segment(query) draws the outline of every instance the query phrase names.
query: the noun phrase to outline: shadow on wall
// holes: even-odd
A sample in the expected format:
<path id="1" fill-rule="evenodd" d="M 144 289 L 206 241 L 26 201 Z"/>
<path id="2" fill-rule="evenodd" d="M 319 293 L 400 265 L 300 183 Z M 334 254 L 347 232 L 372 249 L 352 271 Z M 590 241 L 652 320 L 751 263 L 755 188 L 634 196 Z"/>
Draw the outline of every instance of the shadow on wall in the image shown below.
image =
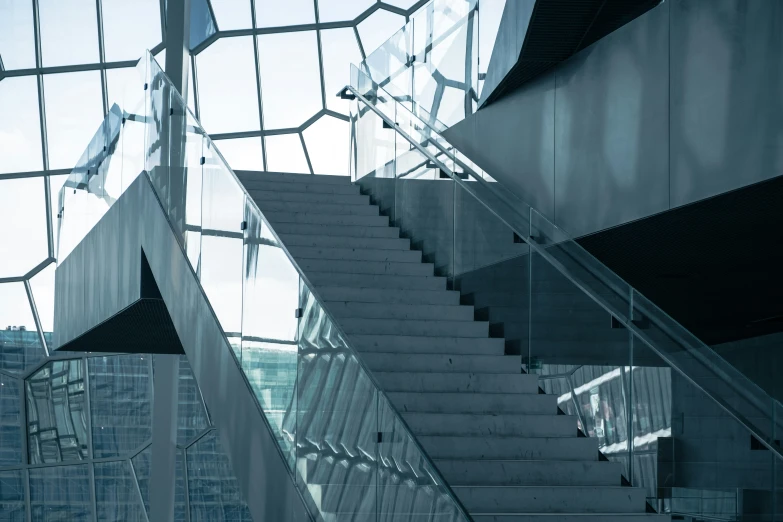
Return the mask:
<path id="1" fill-rule="evenodd" d="M 783 83 L 783 4 L 775 0 L 742 1 L 738 0 L 676 0 L 664 3 L 582 51 L 553 70 L 444 132 L 448 140 L 503 184 L 574 236 L 591 233 L 779 175 L 783 173 Z"/>

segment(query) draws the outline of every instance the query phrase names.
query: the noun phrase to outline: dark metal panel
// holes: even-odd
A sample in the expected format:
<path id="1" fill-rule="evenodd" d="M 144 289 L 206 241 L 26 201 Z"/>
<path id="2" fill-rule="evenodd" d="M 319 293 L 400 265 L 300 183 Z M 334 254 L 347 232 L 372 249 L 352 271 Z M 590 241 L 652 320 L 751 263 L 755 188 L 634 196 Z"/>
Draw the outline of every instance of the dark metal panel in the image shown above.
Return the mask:
<path id="1" fill-rule="evenodd" d="M 482 90 L 479 106 L 483 105 L 487 99 L 516 64 L 519 58 L 536 1 L 532 0 L 514 0 L 506 2 L 487 70 L 487 75 Z"/>
<path id="2" fill-rule="evenodd" d="M 488 106 L 442 133 L 453 145 L 511 191 L 551 219 L 554 213 L 554 159 L 554 131 L 555 83 L 554 74 L 550 73 L 529 83 L 499 103 Z"/>
<path id="3" fill-rule="evenodd" d="M 775 176 L 783 173 L 783 26 L 783 3 L 778 0 L 677 0 L 669 3 L 671 11 L 671 207 L 678 206 Z"/>
<path id="4" fill-rule="evenodd" d="M 555 116 L 555 220 L 558 225 L 576 236 L 627 222 L 668 208 L 668 108 L 669 104 L 668 59 L 668 15 L 669 3 L 665 3 L 608 36 L 564 63 L 556 71 L 557 82 Z"/>

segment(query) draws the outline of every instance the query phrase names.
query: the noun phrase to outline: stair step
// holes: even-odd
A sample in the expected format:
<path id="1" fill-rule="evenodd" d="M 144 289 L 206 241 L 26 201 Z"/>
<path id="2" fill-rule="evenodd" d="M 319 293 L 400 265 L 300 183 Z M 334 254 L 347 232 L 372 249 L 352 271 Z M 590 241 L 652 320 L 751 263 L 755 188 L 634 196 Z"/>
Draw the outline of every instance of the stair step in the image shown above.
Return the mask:
<path id="1" fill-rule="evenodd" d="M 331 248 L 369 249 L 380 250 L 410 250 L 410 240 L 406 238 L 371 238 L 335 236 L 305 235 L 301 234 L 286 234 L 283 239 L 285 246 L 299 246 Z"/>
<path id="2" fill-rule="evenodd" d="M 290 223 L 281 222 L 274 225 L 274 228 L 279 235 L 284 236 L 288 234 L 296 234 L 330 236 L 359 237 L 390 238 L 399 238 L 399 227 L 393 227 L 362 226 L 354 225 L 326 225 L 312 224 Z"/>
<path id="3" fill-rule="evenodd" d="M 457 337 L 452 335 L 438 337 L 414 335 L 403 335 L 401 331 L 399 335 L 351 334 L 350 339 L 358 351 L 370 353 L 375 352 L 387 353 L 436 354 L 460 356 L 467 355 L 503 356 L 505 351 L 505 341 L 501 339 L 484 337 L 480 338 L 473 338 Z"/>
<path id="4" fill-rule="evenodd" d="M 363 352 L 362 358 L 370 369 L 375 371 L 394 372 L 434 372 L 438 373 L 451 372 L 467 373 L 520 374 L 520 360 L 518 356 L 453 355 L 427 354 L 379 353 Z"/>
<path id="5" fill-rule="evenodd" d="M 350 176 L 313 175 L 308 173 L 298 174 L 300 173 L 286 173 L 259 171 L 255 171 L 239 170 L 234 172 L 241 181 L 248 179 L 263 181 L 283 182 L 288 183 L 321 184 L 352 185 Z"/>
<path id="6" fill-rule="evenodd" d="M 373 216 L 328 214 L 319 214 L 299 213 L 291 211 L 277 211 L 270 209 L 262 209 L 263 214 L 275 227 L 280 223 L 314 224 L 323 225 L 338 225 L 351 226 L 374 227 L 388 227 L 389 223 L 389 217 L 380 215 Z"/>
<path id="7" fill-rule="evenodd" d="M 444 478 L 451 486 L 468 485 L 531 485 L 572 486 L 620 486 L 623 467 L 620 462 L 598 461 L 518 460 L 470 460 L 455 459 L 451 460 L 436 460 L 435 464 Z"/>
<path id="8" fill-rule="evenodd" d="M 319 203 L 294 202 L 274 200 L 272 201 L 261 201 L 257 203 L 262 212 L 289 212 L 322 215 L 345 215 L 368 216 L 379 216 L 379 206 L 371 205 L 350 205 Z"/>
<path id="9" fill-rule="evenodd" d="M 563 415 L 487 414 L 435 413 L 400 413 L 416 435 L 478 436 L 541 437 L 577 437 L 577 423 L 575 417 Z"/>
<path id="10" fill-rule="evenodd" d="M 434 320 L 459 321 L 474 321 L 474 310 L 472 306 L 399 304 L 383 302 L 372 303 L 364 302 L 329 302 L 328 308 L 336 318 L 368 318 Z"/>
<path id="11" fill-rule="evenodd" d="M 634 514 L 622 513 L 596 513 L 592 514 L 566 513 L 561 514 L 549 513 L 518 515 L 507 513 L 499 513 L 495 514 L 470 514 L 474 522 L 671 522 L 671 515 L 657 515 L 653 513 L 638 513 Z"/>
<path id="12" fill-rule="evenodd" d="M 644 513 L 646 508 L 646 490 L 641 488 L 597 486 L 480 486 L 455 486 L 451 488 L 470 513 L 511 513 L 515 512 L 582 513 Z"/>
<path id="13" fill-rule="evenodd" d="M 557 397 L 553 395 L 535 394 L 499 394 L 463 393 L 426 393 L 404 392 L 391 392 L 387 394 L 399 412 L 430 413 L 484 413 L 489 412 L 501 414 L 511 413 L 553 415 L 557 413 Z"/>
<path id="14" fill-rule="evenodd" d="M 597 438 L 577 437 L 502 437 L 476 436 L 436 436 L 430 435 L 417 437 L 421 445 L 432 459 L 488 459 L 533 460 L 584 461 L 598 461 L 599 451 Z"/>
<path id="15" fill-rule="evenodd" d="M 537 376 L 530 374 L 495 374 L 473 373 L 449 373 L 391 372 L 379 371 L 373 373 L 376 379 L 384 390 L 388 393 L 397 391 L 426 393 L 427 392 L 494 393 L 537 394 L 539 390 Z"/>
<path id="16" fill-rule="evenodd" d="M 342 184 L 328 184 L 312 182 L 308 179 L 307 182 L 295 183 L 257 179 L 253 176 L 244 176 L 239 179 L 249 192 L 253 190 L 261 190 L 275 192 L 294 192 L 320 194 L 330 194 L 359 195 L 361 191 L 359 186 L 350 183 Z"/>
<path id="17" fill-rule="evenodd" d="M 460 300 L 459 292 L 443 290 L 409 290 L 341 287 L 328 285 L 330 286 L 319 286 L 318 291 L 322 298 L 327 302 L 372 303 L 390 303 L 404 305 L 410 304 L 423 305 L 445 305 L 454 306 L 459 304 Z"/>
<path id="18" fill-rule="evenodd" d="M 351 205 L 369 205 L 370 201 L 369 196 L 358 194 L 326 194 L 292 191 L 275 191 L 253 188 L 248 188 L 248 192 L 261 208 L 267 201 L 281 201 L 305 203 L 328 204 Z"/>
<path id="19" fill-rule="evenodd" d="M 487 338 L 489 331 L 489 323 L 476 321 L 447 321 L 425 320 L 387 319 L 345 318 L 339 322 L 347 334 L 390 336 L 404 335 L 430 337 L 436 338 L 443 337 Z"/>
<path id="20" fill-rule="evenodd" d="M 320 247 L 291 245 L 284 239 L 284 243 L 293 256 L 297 259 L 302 258 L 318 258 L 323 259 L 346 260 L 383 261 L 414 263 L 420 263 L 422 255 L 420 251 L 414 250 L 363 249 L 351 248 L 342 248 Z"/>
<path id="21" fill-rule="evenodd" d="M 385 261 L 338 260 L 305 258 L 300 257 L 296 259 L 298 264 L 305 272 L 312 271 L 338 273 L 365 274 L 373 274 L 382 275 L 386 274 L 397 275 L 430 276 L 434 275 L 434 265 L 430 263 L 413 263 Z M 286 243 L 287 236 L 282 236 L 283 243 Z"/>
<path id="22" fill-rule="evenodd" d="M 351 274 L 309 271 L 305 274 L 311 282 L 318 286 L 338 286 L 398 289 L 413 289 L 446 290 L 446 278 L 431 276 L 407 276 L 360 274 Z"/>

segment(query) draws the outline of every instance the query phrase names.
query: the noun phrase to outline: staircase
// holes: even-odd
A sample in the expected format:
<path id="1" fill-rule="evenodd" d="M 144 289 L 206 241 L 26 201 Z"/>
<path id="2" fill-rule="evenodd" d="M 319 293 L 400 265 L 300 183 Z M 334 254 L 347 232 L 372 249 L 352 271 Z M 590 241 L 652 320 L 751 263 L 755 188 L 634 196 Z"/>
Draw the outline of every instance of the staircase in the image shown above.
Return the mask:
<path id="1" fill-rule="evenodd" d="M 647 513 L 644 489 L 622 486 L 622 464 L 599 459 L 598 440 L 578 436 L 577 420 L 558 411 L 556 397 L 540 393 L 536 375 L 521 373 L 519 356 L 505 356 L 505 339 L 489 337 L 489 323 L 474 320 L 474 307 L 461 305 L 459 292 L 446 290 L 446 278 L 435 276 L 433 264 L 422 262 L 422 257 L 378 209 L 347 177 L 320 176 L 238 171 L 239 178 L 281 238 L 365 362 L 449 484 L 476 522 L 539 522 L 658 521 L 669 520 L 668 516 Z"/>

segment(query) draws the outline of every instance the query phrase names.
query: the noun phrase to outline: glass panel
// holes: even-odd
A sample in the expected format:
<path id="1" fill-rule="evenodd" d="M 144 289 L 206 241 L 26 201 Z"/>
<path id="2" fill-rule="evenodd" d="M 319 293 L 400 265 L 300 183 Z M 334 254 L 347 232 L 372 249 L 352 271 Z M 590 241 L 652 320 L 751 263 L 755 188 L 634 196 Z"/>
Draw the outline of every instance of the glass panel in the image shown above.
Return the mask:
<path id="1" fill-rule="evenodd" d="M 244 219 L 244 193 L 241 187 L 231 173 L 225 166 L 213 144 L 209 142 L 205 144 L 203 176 L 202 199 L 201 269 L 200 274 L 201 283 L 223 329 L 234 347 L 238 350 L 242 318 L 242 276 L 243 242 L 242 223 Z"/>
<path id="2" fill-rule="evenodd" d="M 317 39 L 315 31 L 263 35 L 258 37 L 259 60 L 262 88 L 265 129 L 296 128 L 322 109 L 320 68 L 318 54 Z"/>
<path id="3" fill-rule="evenodd" d="M 7 466 L 22 463 L 22 435 L 21 426 L 22 422 L 21 411 L 22 390 L 20 381 L 0 373 L 0 466 Z"/>
<path id="4" fill-rule="evenodd" d="M 380 46 L 391 36 L 405 24 L 405 19 L 401 16 L 382 9 L 375 12 L 366 19 L 361 22 L 357 27 L 365 53 L 369 54 Z"/>
<path id="5" fill-rule="evenodd" d="M 315 174 L 324 174 L 349 176 L 348 154 L 349 150 L 349 127 L 348 123 L 333 117 L 324 115 L 302 133 L 307 147 L 307 151 Z"/>
<path id="6" fill-rule="evenodd" d="M 98 357 L 87 359 L 90 378 L 93 453 L 95 458 L 101 458 L 124 455 L 135 450 L 148 442 L 152 433 L 152 416 L 151 412 L 152 394 L 152 380 L 149 356 L 126 355 L 122 356 Z"/>
<path id="7" fill-rule="evenodd" d="M 134 86 L 141 90 L 143 86 L 139 84 L 140 80 L 137 72 L 136 67 L 125 68 L 109 69 L 106 71 L 107 79 L 107 87 L 109 103 L 111 104 L 116 103 L 125 110 L 132 112 L 124 103 L 125 95 L 125 90 Z"/>
<path id="8" fill-rule="evenodd" d="M 344 20 L 352 20 L 362 13 L 375 3 L 374 0 L 318 0 L 319 18 L 319 22 L 328 22 Z"/>
<path id="9" fill-rule="evenodd" d="M 192 0 L 191 5 L 190 35 L 189 42 L 190 49 L 194 48 L 216 32 L 215 25 L 207 0 Z"/>
<path id="10" fill-rule="evenodd" d="M 177 444 L 183 446 L 205 430 L 209 424 L 205 407 L 201 394 L 186 356 L 182 355 L 179 359 L 178 408 L 178 427 Z"/>
<path id="11" fill-rule="evenodd" d="M 41 38 L 41 49 L 43 65 L 48 67 L 74 64 L 95 63 L 99 62 L 98 31 L 97 26 L 96 3 L 92 0 L 72 0 L 65 2 L 58 0 L 38 0 L 39 9 Z M 74 96 L 73 100 L 80 99 Z"/>
<path id="12" fill-rule="evenodd" d="M 447 486 L 439 481 L 439 477 L 399 418 L 386 398 L 379 398 L 378 411 L 378 430 L 383 440 L 378 446 L 378 511 L 381 516 L 391 519 L 413 520 L 428 519 L 437 515 L 437 520 L 465 521 L 456 503 L 450 495 Z"/>
<path id="13" fill-rule="evenodd" d="M 46 336 L 50 335 L 53 331 L 54 308 L 55 274 L 56 265 L 53 263 L 30 279 L 31 287 L 36 307 L 43 331 Z"/>
<path id="14" fill-rule="evenodd" d="M 169 211 L 170 185 L 169 156 L 169 127 L 170 89 L 161 65 L 154 59 L 150 61 L 149 84 L 146 105 L 145 169 L 165 210 Z"/>
<path id="15" fill-rule="evenodd" d="M 294 432 L 291 425 L 284 425 L 285 418 L 290 418 L 295 410 L 294 395 L 297 370 L 297 351 L 296 337 L 298 321 L 295 313 L 299 306 L 299 275 L 267 224 L 249 202 L 246 207 L 247 230 L 245 234 L 244 291 L 241 364 L 248 380 L 283 451 L 293 457 Z M 289 460 L 289 466 L 293 467 L 293 462 Z"/>
<path id="16" fill-rule="evenodd" d="M 48 258 L 48 247 L 46 213 L 46 202 L 43 178 L 0 180 L 0 277 L 15 277 L 22 276 Z M 9 326 L 0 322 L 0 327 Z"/>
<path id="17" fill-rule="evenodd" d="M 213 8 L 217 23 L 221 31 L 237 29 L 242 29 L 251 27 L 251 20 L 250 7 L 251 3 L 246 0 L 211 0 L 211 4 Z"/>
<path id="18" fill-rule="evenodd" d="M 35 68 L 34 26 L 33 22 L 32 3 L 26 0 L 8 0 L 3 3 L 3 16 L 0 20 L 0 55 L 6 70 L 30 68 Z M 0 96 L 0 101 L 4 97 Z"/>
<path id="19" fill-rule="evenodd" d="M 97 519 L 103 521 L 129 521 L 146 522 L 145 510 L 130 469 L 128 461 L 94 463 L 96 506 Z"/>
<path id="20" fill-rule="evenodd" d="M 479 35 L 478 60 L 478 74 L 487 73 L 490 60 L 495 43 L 504 10 L 506 4 L 506 0 L 481 0 L 478 20 L 479 24 L 478 37 Z M 479 96 L 484 82 L 485 81 L 479 80 Z"/>
<path id="21" fill-rule="evenodd" d="M 529 306 L 519 306 L 520 315 L 529 312 L 529 328 L 525 328 L 526 318 L 521 319 L 522 327 L 517 329 L 520 337 L 529 334 L 529 345 L 521 340 L 523 364 L 529 372 L 544 375 L 566 374 L 570 389 L 567 396 L 574 401 L 583 434 L 599 439 L 599 448 L 607 458 L 623 463 L 625 476 L 630 477 L 628 465 L 629 423 L 628 419 L 629 391 L 624 375 L 631 358 L 629 332 L 614 321 L 608 312 L 599 306 L 578 287 L 561 274 L 537 252 L 528 261 L 531 266 L 519 266 L 523 271 L 519 275 L 523 285 L 530 288 Z M 525 276 L 530 278 L 524 283 Z"/>
<path id="22" fill-rule="evenodd" d="M 254 62 L 252 37 L 242 37 L 222 38 L 212 44 L 197 56 L 200 121 L 209 134 L 255 130 L 260 130 L 257 87 Z"/>
<path id="23" fill-rule="evenodd" d="M 0 112 L 3 116 L 0 120 L 0 154 L 3 160 L 0 164 L 0 173 L 32 171 L 40 170 L 42 166 L 40 127 L 37 91 L 37 82 L 34 76 L 14 78 L 4 78 L 0 85 Z M 2 26 L 5 21 L 0 21 L 0 39 L 4 37 Z M 0 54 L 4 61 L 6 54 Z M 5 186 L 0 192 L 6 192 Z"/>
<path id="24" fill-rule="evenodd" d="M 23 283 L 6 283 L 0 285 L 0 329 L 0 368 L 10 372 L 21 373 L 44 358 L 45 353 L 38 334 L 29 302 Z"/>
<path id="25" fill-rule="evenodd" d="M 0 511 L 5 519 L 11 522 L 23 522 L 25 518 L 24 483 L 25 478 L 24 471 L 19 470 L 13 471 L 0 471 Z"/>
<path id="26" fill-rule="evenodd" d="M 50 169 L 71 168 L 75 166 L 79 157 L 85 149 L 85 144 L 89 142 L 103 118 L 102 95 L 99 71 L 87 71 L 71 73 L 44 75 L 47 135 L 49 151 L 49 165 Z M 66 40 L 71 36 L 65 36 Z"/>
<path id="27" fill-rule="evenodd" d="M 50 463 L 84 459 L 88 457 L 87 436 L 87 418 L 82 360 L 65 360 L 51 362 L 26 380 L 27 427 L 29 460 L 31 464 Z"/>
<path id="28" fill-rule="evenodd" d="M 350 82 L 350 64 L 357 64 L 361 62 L 361 57 L 355 33 L 352 27 L 321 31 L 321 37 L 326 104 L 327 108 L 348 115 L 349 107 L 349 101 L 338 98 L 336 94 Z"/>
<path id="29" fill-rule="evenodd" d="M 320 513 L 352 513 L 359 520 L 372 519 L 377 507 L 376 495 L 378 450 L 376 406 L 378 393 L 355 357 L 345 350 L 346 343 L 307 287 L 302 285 L 300 306 L 303 310 L 299 333 L 298 412 L 296 424 L 296 440 L 297 484 Z"/>
<path id="30" fill-rule="evenodd" d="M 302 144 L 299 134 L 287 134 L 281 135 L 264 136 L 267 158 L 267 167 L 270 172 L 307 173 L 311 173 L 303 151 Z"/>
<path id="31" fill-rule="evenodd" d="M 148 514 L 150 509 L 149 502 L 149 481 L 151 462 L 151 447 L 148 447 L 130 460 L 138 483 L 142 499 L 142 502 Z"/>
<path id="32" fill-rule="evenodd" d="M 194 445 L 187 449 L 188 489 L 191 520 L 220 520 L 242 522 L 252 522 L 252 518 L 246 505 L 240 495 L 238 484 L 228 459 L 214 430 L 206 435 Z"/>
<path id="33" fill-rule="evenodd" d="M 263 138 L 259 137 L 218 140 L 216 143 L 231 169 L 235 171 L 240 170 L 264 171 L 262 147 Z"/>
<path id="34" fill-rule="evenodd" d="M 32 520 L 38 521 L 61 520 L 87 522 L 92 519 L 92 507 L 91 502 L 89 473 L 87 465 L 64 466 L 29 469 L 30 485 L 30 500 L 32 512 Z"/>
<path id="35" fill-rule="evenodd" d="M 161 41 L 160 22 L 160 2 L 156 0 L 136 0 L 132 2 L 121 0 L 101 0 L 103 20 L 105 57 L 106 61 L 116 61 L 136 59 L 143 55 L 146 49 L 151 49 Z"/>
<path id="36" fill-rule="evenodd" d="M 312 0 L 287 0 L 284 8 L 282 8 L 278 0 L 256 0 L 255 5 L 256 5 L 257 27 L 266 27 L 306 24 L 315 22 L 314 8 L 314 4 Z"/>

